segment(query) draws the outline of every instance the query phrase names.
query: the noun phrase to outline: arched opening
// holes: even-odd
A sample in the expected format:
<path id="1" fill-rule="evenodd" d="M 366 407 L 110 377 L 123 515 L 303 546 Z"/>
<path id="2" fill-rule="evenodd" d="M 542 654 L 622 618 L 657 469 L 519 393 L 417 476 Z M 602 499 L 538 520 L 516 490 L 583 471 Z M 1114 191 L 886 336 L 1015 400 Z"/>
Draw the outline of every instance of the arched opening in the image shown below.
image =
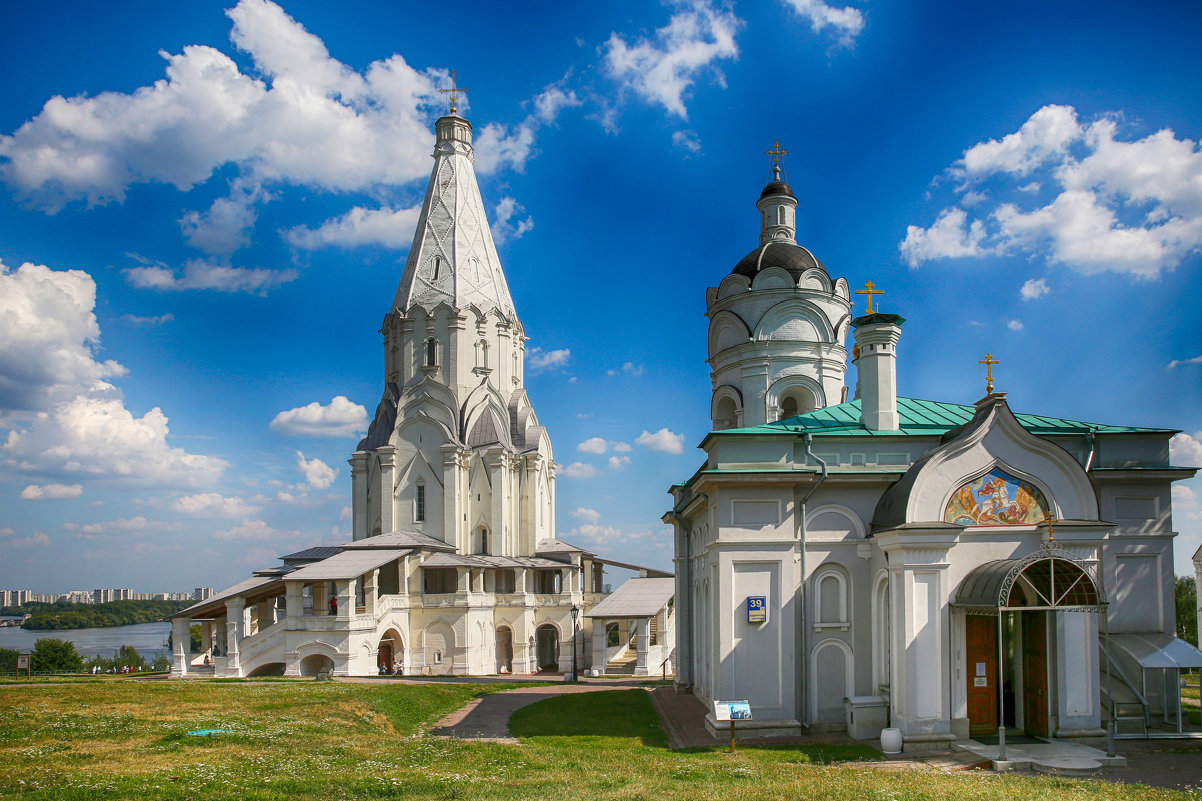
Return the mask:
<path id="1" fill-rule="evenodd" d="M 512 631 L 507 625 L 497 626 L 495 635 L 496 645 L 496 668 L 499 673 L 512 673 L 513 647 L 513 636 Z"/>
<path id="2" fill-rule="evenodd" d="M 315 676 L 319 673 L 326 672 L 332 672 L 334 668 L 334 663 L 332 658 L 324 654 L 312 654 L 303 658 L 300 663 L 300 671 L 302 676 Z"/>
<path id="3" fill-rule="evenodd" d="M 536 629 L 536 654 L 538 669 L 546 671 L 559 671 L 559 633 L 555 626 L 548 624 L 543 624 Z"/>
<path id="4" fill-rule="evenodd" d="M 261 677 L 278 677 L 284 675 L 285 665 L 283 662 L 270 662 L 259 666 L 246 675 L 248 678 Z"/>
<path id="5" fill-rule="evenodd" d="M 380 675 L 404 675 L 404 652 L 401 635 L 396 629 L 389 629 L 383 636 L 378 646 L 377 653 L 377 670 Z"/>
<path id="6" fill-rule="evenodd" d="M 789 419 L 798 416 L 798 405 L 796 399 L 792 396 L 788 396 L 781 402 L 781 419 Z"/>
<path id="7" fill-rule="evenodd" d="M 780 411 L 780 419 L 787 419 L 816 410 L 819 406 L 818 398 L 811 389 L 801 386 L 794 386 L 786 389 L 782 392 L 778 400 L 778 407 Z"/>
<path id="8" fill-rule="evenodd" d="M 606 624 L 606 642 L 607 648 L 611 648 L 618 647 L 620 643 L 620 632 L 619 623 L 615 621 Z"/>
<path id="9" fill-rule="evenodd" d="M 733 398 L 729 397 L 723 397 L 718 401 L 713 423 L 715 430 L 721 430 L 738 427 L 738 408 Z"/>
<path id="10" fill-rule="evenodd" d="M 475 553 L 479 555 L 489 555 L 489 530 L 483 526 L 478 529 L 476 539 L 477 541 Z"/>

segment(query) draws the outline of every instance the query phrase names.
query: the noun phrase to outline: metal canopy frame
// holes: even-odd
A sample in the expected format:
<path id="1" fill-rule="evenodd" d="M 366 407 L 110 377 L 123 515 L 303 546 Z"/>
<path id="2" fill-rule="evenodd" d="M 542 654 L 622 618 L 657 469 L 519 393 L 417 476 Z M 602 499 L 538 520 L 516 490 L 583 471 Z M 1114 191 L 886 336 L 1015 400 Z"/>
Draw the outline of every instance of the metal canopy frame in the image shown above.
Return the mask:
<path id="1" fill-rule="evenodd" d="M 1048 541 L 1025 557 L 988 562 L 975 568 L 963 579 L 951 604 L 952 608 L 965 614 L 997 617 L 998 674 L 997 680 L 999 760 L 1006 760 L 1004 704 L 1004 661 L 1003 613 L 1029 611 L 1098 613 L 1103 642 L 1108 697 L 1112 697 L 1107 606 L 1097 566 L 1085 563 Z M 1034 598 L 1044 603 L 1015 605 L 1012 596 L 1016 587 L 1022 589 L 1025 596 Z M 1066 586 L 1059 588 L 1056 582 L 1056 566 L 1059 561 L 1069 566 Z M 1107 751 L 1113 756 L 1114 720 L 1112 715 L 1107 730 Z M 1042 575 L 1028 576 L 1027 571 L 1043 562 L 1047 563 L 1046 584 Z"/>

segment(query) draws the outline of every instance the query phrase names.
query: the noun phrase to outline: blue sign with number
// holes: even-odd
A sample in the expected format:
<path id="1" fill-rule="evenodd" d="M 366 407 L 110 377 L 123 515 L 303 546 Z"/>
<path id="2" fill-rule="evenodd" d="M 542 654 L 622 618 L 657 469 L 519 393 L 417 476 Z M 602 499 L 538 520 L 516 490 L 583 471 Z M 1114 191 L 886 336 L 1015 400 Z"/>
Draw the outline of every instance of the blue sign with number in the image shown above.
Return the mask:
<path id="1" fill-rule="evenodd" d="M 748 624 L 758 624 L 766 622 L 766 615 L 767 611 L 766 604 L 766 598 L 762 596 L 756 597 L 747 597 L 747 604 Z"/>

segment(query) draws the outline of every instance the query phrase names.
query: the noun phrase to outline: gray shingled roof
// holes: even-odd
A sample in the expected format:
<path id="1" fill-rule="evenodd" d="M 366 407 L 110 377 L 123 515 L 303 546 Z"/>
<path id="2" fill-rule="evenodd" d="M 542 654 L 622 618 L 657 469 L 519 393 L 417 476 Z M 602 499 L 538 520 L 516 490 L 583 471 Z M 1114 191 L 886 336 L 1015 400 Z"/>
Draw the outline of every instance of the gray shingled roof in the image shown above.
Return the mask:
<path id="1" fill-rule="evenodd" d="M 375 549 L 406 548 L 429 549 L 447 551 L 454 551 L 454 546 L 419 532 L 405 531 L 395 531 L 345 543 L 341 547 L 345 549 Z"/>
<path id="2" fill-rule="evenodd" d="M 675 585 L 675 578 L 632 578 L 627 581 L 584 616 L 591 618 L 611 619 L 616 618 L 642 618 L 654 616 L 674 597 Z"/>
<path id="3" fill-rule="evenodd" d="M 288 581 L 314 581 L 337 580 L 355 578 L 411 553 L 409 549 L 363 549 L 343 552 L 324 560 L 306 565 L 287 575 Z"/>
<path id="4" fill-rule="evenodd" d="M 261 577 L 255 576 L 225 589 L 206 600 L 197 603 L 169 616 L 168 620 L 178 617 L 193 617 L 195 612 L 204 611 L 216 611 L 224 613 L 224 602 L 228 599 L 266 588 L 267 585 L 279 582 L 279 578 L 271 577 Z"/>

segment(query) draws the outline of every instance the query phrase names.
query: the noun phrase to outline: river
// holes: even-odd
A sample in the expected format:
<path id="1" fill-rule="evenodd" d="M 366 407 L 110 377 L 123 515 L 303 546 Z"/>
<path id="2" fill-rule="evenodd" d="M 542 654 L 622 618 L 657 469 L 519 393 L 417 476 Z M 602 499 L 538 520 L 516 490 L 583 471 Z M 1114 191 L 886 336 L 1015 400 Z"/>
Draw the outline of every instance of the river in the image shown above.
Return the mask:
<path id="1" fill-rule="evenodd" d="M 0 627 L 0 647 L 26 653 L 32 651 L 36 641 L 43 638 L 52 638 L 73 641 L 80 655 L 112 657 L 121 645 L 132 645 L 148 660 L 159 654 L 171 656 L 165 644 L 172 625 L 166 621 L 126 626 L 52 631 L 28 630 L 18 627 Z"/>

